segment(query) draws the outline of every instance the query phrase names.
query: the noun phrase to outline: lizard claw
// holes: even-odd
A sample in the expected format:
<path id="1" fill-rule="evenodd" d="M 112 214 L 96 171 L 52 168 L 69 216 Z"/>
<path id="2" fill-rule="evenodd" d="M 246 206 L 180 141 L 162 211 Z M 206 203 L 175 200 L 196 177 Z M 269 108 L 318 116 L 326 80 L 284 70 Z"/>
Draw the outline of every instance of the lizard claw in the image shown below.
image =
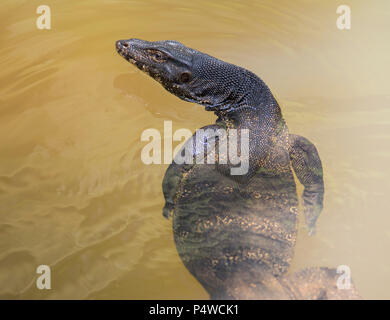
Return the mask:
<path id="1" fill-rule="evenodd" d="M 169 219 L 173 214 L 173 209 L 174 209 L 173 205 L 172 205 L 168 203 L 166 203 L 163 209 L 163 215 L 166 219 L 170 220 Z"/>
<path id="2" fill-rule="evenodd" d="M 316 233 L 316 226 L 314 225 L 310 226 L 308 225 L 307 227 L 308 231 L 308 235 L 310 236 L 314 236 Z"/>

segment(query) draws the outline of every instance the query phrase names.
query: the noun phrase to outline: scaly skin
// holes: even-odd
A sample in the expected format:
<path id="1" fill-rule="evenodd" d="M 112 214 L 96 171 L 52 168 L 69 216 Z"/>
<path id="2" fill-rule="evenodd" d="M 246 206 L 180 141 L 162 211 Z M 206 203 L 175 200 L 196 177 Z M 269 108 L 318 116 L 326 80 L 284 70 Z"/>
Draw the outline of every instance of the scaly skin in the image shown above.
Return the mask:
<path id="1" fill-rule="evenodd" d="M 188 140 L 182 150 L 190 150 L 195 163 L 196 156 L 203 152 L 205 159 L 213 158 L 215 164 L 179 164 L 174 161 L 168 168 L 163 181 L 163 190 L 166 202 L 163 213 L 166 218 L 173 216 L 173 229 L 176 246 L 183 263 L 214 299 L 284 299 L 355 298 L 355 294 L 338 295 L 334 293 L 334 271 L 322 268 L 313 268 L 291 275 L 286 275 L 293 255 L 297 232 L 297 211 L 298 201 L 292 169 L 304 187 L 303 199 L 306 222 L 310 233 L 315 233 L 315 223 L 322 209 L 324 188 L 321 162 L 315 146 L 303 137 L 289 134 L 279 106 L 266 84 L 253 73 L 240 67 L 227 63 L 173 41 L 150 42 L 137 39 L 117 40 L 116 47 L 120 55 L 159 82 L 170 92 L 183 100 L 203 105 L 207 111 L 213 111 L 218 117 L 217 123 L 201 129 L 211 129 L 203 143 L 194 145 L 192 139 Z M 221 154 L 213 155 L 204 149 L 214 137 L 217 148 L 227 138 L 216 134 L 218 128 L 224 128 L 228 134 L 233 129 L 249 129 L 248 173 L 240 175 L 231 175 L 230 169 L 235 166 L 227 158 L 225 163 Z"/>

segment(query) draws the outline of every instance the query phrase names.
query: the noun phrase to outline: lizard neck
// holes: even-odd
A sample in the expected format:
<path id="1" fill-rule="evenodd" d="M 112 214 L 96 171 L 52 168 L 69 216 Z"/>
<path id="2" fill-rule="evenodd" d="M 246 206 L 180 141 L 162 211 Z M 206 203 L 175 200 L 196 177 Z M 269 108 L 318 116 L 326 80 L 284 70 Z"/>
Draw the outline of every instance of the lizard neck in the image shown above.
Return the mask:
<path id="1" fill-rule="evenodd" d="M 281 109 L 275 100 L 269 102 L 269 103 L 254 107 L 248 106 L 241 106 L 236 108 L 232 111 L 227 113 L 222 113 L 214 112 L 218 116 L 217 123 L 223 123 L 228 128 L 244 129 L 248 129 L 252 131 L 260 131 L 266 129 L 271 129 L 276 128 L 282 119 Z"/>
<path id="2" fill-rule="evenodd" d="M 227 126 L 253 129 L 251 130 L 259 129 L 263 127 L 271 127 L 276 125 L 282 118 L 281 110 L 276 100 L 268 87 L 261 79 L 251 72 L 245 70 L 245 80 L 235 89 L 231 88 L 225 91 L 229 92 L 228 98 L 223 98 L 214 112 L 218 117 L 217 122 L 221 121 L 225 122 Z"/>

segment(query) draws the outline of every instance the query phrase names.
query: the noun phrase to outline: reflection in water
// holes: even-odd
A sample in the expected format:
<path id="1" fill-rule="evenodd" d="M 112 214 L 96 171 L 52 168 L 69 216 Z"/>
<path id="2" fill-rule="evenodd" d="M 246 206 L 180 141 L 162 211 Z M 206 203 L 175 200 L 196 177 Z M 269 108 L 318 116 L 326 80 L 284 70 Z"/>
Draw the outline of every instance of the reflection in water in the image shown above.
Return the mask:
<path id="1" fill-rule="evenodd" d="M 194 130 L 215 121 L 215 116 L 196 105 L 180 101 L 120 59 L 112 46 L 115 40 L 130 37 L 153 40 L 174 39 L 251 70 L 265 79 L 277 97 L 290 131 L 310 138 L 318 148 L 324 168 L 326 194 L 323 211 L 317 223 L 317 236 L 308 238 L 306 231 L 299 232 L 290 271 L 294 272 L 308 266 L 349 266 L 354 280 L 364 298 L 389 298 L 387 286 L 390 282 L 388 247 L 390 240 L 388 228 L 389 148 L 390 125 L 388 79 L 390 61 L 388 41 L 384 41 L 389 25 L 389 5 L 387 1 L 354 1 L 352 8 L 352 30 L 340 31 L 335 26 L 337 1 L 225 1 L 221 3 L 202 1 L 184 3 L 180 1 L 46 1 L 52 11 L 52 30 L 36 30 L 35 23 L 37 2 L 28 2 L 21 6 L 13 0 L 3 0 L 1 5 L 0 96 L 0 296 L 12 298 L 208 298 L 205 291 L 183 266 L 174 246 L 170 223 L 160 216 L 164 203 L 161 184 L 167 165 L 144 166 L 140 158 L 141 149 L 140 134 L 147 128 L 163 129 L 163 120 L 173 120 L 174 129 L 187 128 Z M 52 267 L 52 290 L 40 291 L 34 286 L 36 266 L 46 263 Z"/>

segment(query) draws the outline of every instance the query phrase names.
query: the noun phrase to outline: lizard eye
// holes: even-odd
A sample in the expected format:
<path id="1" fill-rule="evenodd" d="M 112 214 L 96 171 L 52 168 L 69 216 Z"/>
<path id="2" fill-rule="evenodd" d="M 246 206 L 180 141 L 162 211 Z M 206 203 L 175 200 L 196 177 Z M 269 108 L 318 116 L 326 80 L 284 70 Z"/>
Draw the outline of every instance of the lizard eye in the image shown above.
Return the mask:
<path id="1" fill-rule="evenodd" d="M 166 55 L 160 51 L 156 50 L 148 50 L 149 53 L 152 59 L 157 62 L 162 62 L 166 61 Z"/>
<path id="2" fill-rule="evenodd" d="M 180 82 L 185 83 L 189 82 L 191 78 L 191 74 L 189 72 L 185 72 L 181 74 L 180 77 Z"/>

